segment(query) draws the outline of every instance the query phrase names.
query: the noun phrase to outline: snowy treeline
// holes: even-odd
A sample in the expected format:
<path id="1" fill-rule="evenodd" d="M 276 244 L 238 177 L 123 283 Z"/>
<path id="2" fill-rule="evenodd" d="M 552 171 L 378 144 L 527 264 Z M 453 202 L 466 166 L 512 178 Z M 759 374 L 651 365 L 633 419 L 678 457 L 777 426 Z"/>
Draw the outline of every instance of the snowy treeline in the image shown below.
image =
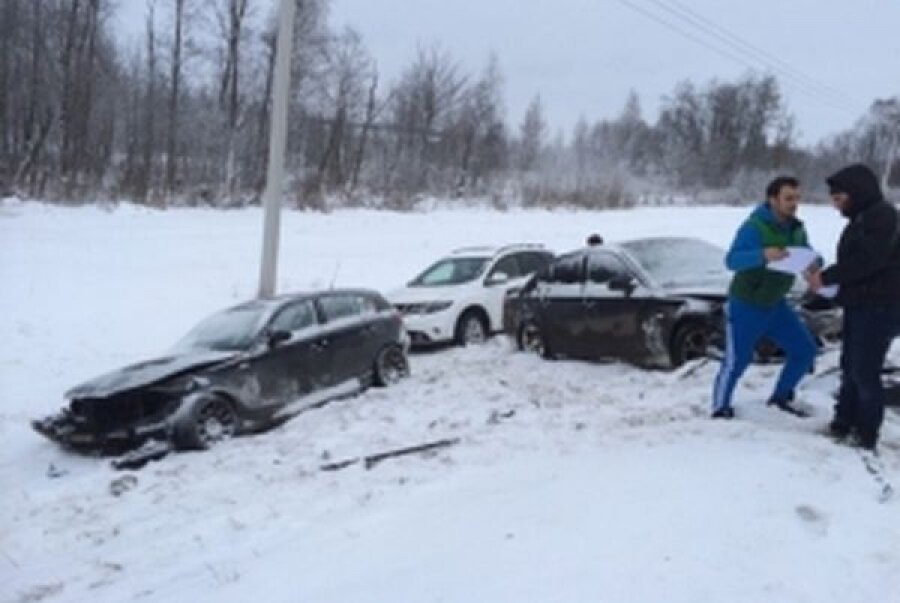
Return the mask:
<path id="1" fill-rule="evenodd" d="M 732 202 L 758 197 L 764 181 L 775 171 L 791 171 L 810 183 L 849 160 L 865 160 L 888 176 L 900 141 L 900 97 L 876 101 L 855 128 L 812 149 L 799 148 L 793 119 L 773 76 L 751 74 L 734 82 L 679 83 L 665 99 L 654 122 L 642 115 L 638 96 L 630 93 L 618 118 L 593 121 L 583 117 L 571 133 L 559 133 L 547 120 L 538 94 L 519 123 L 510 123 L 504 108 L 504 78 L 500 58 L 490 57 L 479 73 L 467 73 L 451 55 L 437 47 L 419 47 L 398 80 L 385 83 L 359 34 L 352 30 L 333 31 L 327 22 L 328 0 L 297 0 L 288 158 L 290 196 L 297 205 L 316 207 L 327 196 L 352 204 L 373 199 L 400 209 L 422 195 L 491 198 L 501 206 L 514 199 L 533 205 L 628 206 L 643 196 Z M 0 192 L 67 201 L 102 198 L 127 199 L 155 205 L 182 204 L 241 205 L 259 199 L 265 173 L 275 37 L 274 3 L 267 0 L 146 0 L 146 27 L 141 39 L 117 40 L 114 30 L 116 3 L 111 0 L 0 0 Z"/>

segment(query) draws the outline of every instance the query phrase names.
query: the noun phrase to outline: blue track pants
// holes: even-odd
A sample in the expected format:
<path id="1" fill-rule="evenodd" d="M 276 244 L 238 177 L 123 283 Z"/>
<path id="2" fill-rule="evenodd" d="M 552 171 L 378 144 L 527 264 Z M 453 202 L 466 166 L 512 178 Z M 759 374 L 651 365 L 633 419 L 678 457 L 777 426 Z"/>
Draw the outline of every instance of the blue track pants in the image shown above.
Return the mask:
<path id="1" fill-rule="evenodd" d="M 764 337 L 776 344 L 785 353 L 786 361 L 770 399 L 787 400 L 793 396 L 793 390 L 812 365 L 817 349 L 816 345 L 808 329 L 784 300 L 771 308 L 762 308 L 729 298 L 726 307 L 726 345 L 725 356 L 715 382 L 713 394 L 713 411 L 731 406 L 732 395 L 737 382 L 752 360 L 754 349 L 759 340 Z"/>

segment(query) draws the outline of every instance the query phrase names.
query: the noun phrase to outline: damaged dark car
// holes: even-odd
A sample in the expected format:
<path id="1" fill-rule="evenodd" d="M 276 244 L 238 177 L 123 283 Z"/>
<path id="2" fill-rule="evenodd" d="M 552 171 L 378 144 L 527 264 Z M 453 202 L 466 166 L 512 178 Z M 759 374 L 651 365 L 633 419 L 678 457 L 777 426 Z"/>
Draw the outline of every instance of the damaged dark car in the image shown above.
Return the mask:
<path id="1" fill-rule="evenodd" d="M 702 240 L 686 237 L 639 238 L 618 244 L 593 246 L 560 256 L 545 270 L 537 274 L 520 290 L 506 297 L 504 309 L 504 331 L 514 339 L 520 349 L 534 351 L 546 357 L 560 356 L 593 360 L 620 360 L 648 367 L 677 367 L 690 360 L 719 353 L 724 343 L 724 306 L 731 274 L 725 269 L 723 249 Z M 791 301 L 821 347 L 840 337 L 841 310 L 823 298 L 805 296 L 799 286 L 791 293 Z M 781 352 L 770 342 L 762 340 L 756 349 L 759 360 L 777 357 Z"/>
<path id="2" fill-rule="evenodd" d="M 156 455 L 160 449 L 203 449 L 229 437 L 269 428 L 304 410 L 318 406 L 334 398 L 353 394 L 371 385 L 390 385 L 408 374 L 408 338 L 399 315 L 377 292 L 347 289 L 250 301 L 216 313 L 199 323 L 164 357 L 128 366 L 75 387 L 65 394 L 70 403 L 60 413 L 32 422 L 36 431 L 67 448 L 113 455 L 144 448 Z"/>

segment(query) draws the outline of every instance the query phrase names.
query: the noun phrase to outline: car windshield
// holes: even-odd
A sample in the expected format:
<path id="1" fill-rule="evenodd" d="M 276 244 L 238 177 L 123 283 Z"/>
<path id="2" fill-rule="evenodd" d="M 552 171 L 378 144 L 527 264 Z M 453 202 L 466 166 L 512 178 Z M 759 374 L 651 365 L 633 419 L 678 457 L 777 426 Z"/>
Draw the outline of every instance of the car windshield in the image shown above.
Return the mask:
<path id="1" fill-rule="evenodd" d="M 267 304 L 250 303 L 219 312 L 208 317 L 192 329 L 174 346 L 175 350 L 199 350 L 236 351 L 248 348 L 255 338 L 264 324 L 270 313 Z"/>
<path id="2" fill-rule="evenodd" d="M 653 238 L 626 242 L 622 245 L 641 265 L 652 278 L 663 287 L 670 288 L 697 287 L 726 290 L 731 275 L 724 265 L 724 250 L 710 243 L 698 239 L 680 238 Z"/>
<path id="3" fill-rule="evenodd" d="M 409 284 L 414 287 L 426 287 L 455 285 L 471 281 L 478 277 L 483 271 L 488 262 L 489 258 L 485 257 L 461 257 L 441 260 L 427 269 Z"/>

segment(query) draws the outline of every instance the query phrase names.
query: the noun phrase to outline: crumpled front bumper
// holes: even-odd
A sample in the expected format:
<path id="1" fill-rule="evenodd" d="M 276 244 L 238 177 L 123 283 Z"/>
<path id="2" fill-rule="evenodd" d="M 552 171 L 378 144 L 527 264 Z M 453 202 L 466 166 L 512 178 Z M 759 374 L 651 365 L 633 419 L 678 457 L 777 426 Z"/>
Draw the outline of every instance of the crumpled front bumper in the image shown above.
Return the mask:
<path id="1" fill-rule="evenodd" d="M 68 410 L 62 412 L 32 421 L 32 428 L 45 437 L 65 447 L 74 449 L 103 451 L 128 449 L 140 445 L 149 438 L 168 437 L 169 425 L 165 420 L 105 430 L 100 430 L 91 425 L 87 421 Z"/>

